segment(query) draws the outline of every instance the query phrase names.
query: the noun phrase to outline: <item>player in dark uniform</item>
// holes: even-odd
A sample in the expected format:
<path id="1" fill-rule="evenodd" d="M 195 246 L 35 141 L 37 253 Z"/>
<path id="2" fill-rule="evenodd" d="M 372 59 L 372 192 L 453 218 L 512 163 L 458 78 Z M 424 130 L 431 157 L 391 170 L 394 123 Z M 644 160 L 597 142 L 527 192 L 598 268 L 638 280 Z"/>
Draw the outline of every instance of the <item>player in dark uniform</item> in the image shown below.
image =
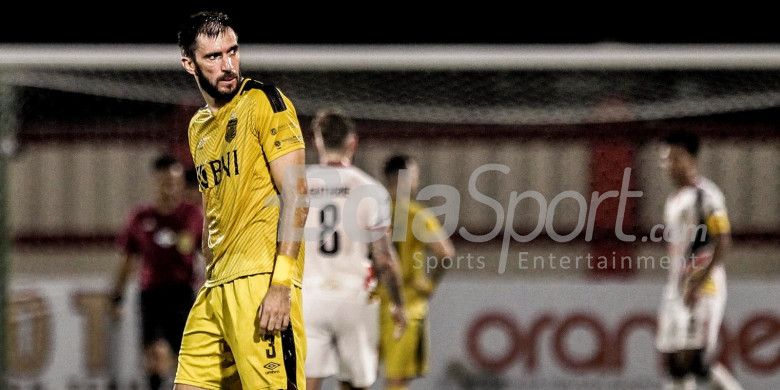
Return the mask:
<path id="1" fill-rule="evenodd" d="M 203 217 L 199 206 L 186 202 L 183 197 L 184 185 L 184 170 L 176 160 L 169 156 L 162 156 L 155 161 L 153 166 L 157 192 L 154 203 L 139 206 L 131 214 L 124 230 L 119 236 L 118 242 L 124 254 L 124 261 L 120 267 L 111 297 L 118 315 L 127 282 L 140 259 L 140 309 L 146 369 L 151 389 L 160 389 L 166 377 L 170 377 L 180 347 L 183 329 L 194 299 L 193 284 L 194 271 L 193 264 L 201 240 Z"/>

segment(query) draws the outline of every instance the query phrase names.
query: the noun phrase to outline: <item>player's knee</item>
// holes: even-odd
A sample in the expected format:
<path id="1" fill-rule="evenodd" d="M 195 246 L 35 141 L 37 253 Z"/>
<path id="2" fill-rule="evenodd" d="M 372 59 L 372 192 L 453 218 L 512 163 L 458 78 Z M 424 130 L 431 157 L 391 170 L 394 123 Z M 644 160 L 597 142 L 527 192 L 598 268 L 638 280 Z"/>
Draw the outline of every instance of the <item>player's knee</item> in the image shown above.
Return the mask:
<path id="1" fill-rule="evenodd" d="M 321 386 L 322 380 L 321 378 L 306 378 L 306 388 L 310 390 L 320 390 Z"/>
<path id="2" fill-rule="evenodd" d="M 665 366 L 667 374 L 672 378 L 676 380 L 680 380 L 685 378 L 690 372 L 688 365 L 678 354 L 665 354 Z"/>
<path id="3" fill-rule="evenodd" d="M 160 340 L 151 345 L 151 353 L 155 355 L 158 358 L 165 358 L 169 357 L 172 353 L 171 349 L 165 341 Z"/>
<path id="4" fill-rule="evenodd" d="M 366 388 L 359 387 L 355 387 L 350 384 L 351 383 L 345 382 L 340 382 L 340 384 L 339 388 L 342 390 L 363 390 Z"/>
<path id="5" fill-rule="evenodd" d="M 168 371 L 173 363 L 174 359 L 173 354 L 167 343 L 161 340 L 159 340 L 146 347 L 145 352 L 148 370 L 151 372 L 164 373 Z"/>

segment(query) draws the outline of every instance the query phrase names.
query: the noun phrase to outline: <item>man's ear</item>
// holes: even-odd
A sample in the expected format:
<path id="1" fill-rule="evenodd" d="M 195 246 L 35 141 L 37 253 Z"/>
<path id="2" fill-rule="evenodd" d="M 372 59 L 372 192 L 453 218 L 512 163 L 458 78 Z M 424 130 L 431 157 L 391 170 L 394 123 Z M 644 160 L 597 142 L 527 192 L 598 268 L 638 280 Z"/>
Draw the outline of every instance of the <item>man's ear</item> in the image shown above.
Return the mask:
<path id="1" fill-rule="evenodd" d="M 350 156 L 354 155 L 357 149 L 358 143 L 358 137 L 356 133 L 350 133 L 346 141 L 346 146 L 347 150 L 350 155 Z"/>
<path id="2" fill-rule="evenodd" d="M 349 133 L 343 143 L 343 148 L 342 150 L 345 156 L 352 160 L 356 152 L 357 148 L 357 135 L 354 133 Z"/>
<path id="3" fill-rule="evenodd" d="M 319 132 L 315 132 L 314 141 L 316 150 L 317 150 L 319 156 L 324 156 L 324 155 L 326 151 L 323 138 L 322 137 Z"/>
<path id="4" fill-rule="evenodd" d="M 190 58 L 186 56 L 182 56 L 181 59 L 182 66 L 186 72 L 192 75 L 195 75 L 195 66 L 194 61 Z"/>

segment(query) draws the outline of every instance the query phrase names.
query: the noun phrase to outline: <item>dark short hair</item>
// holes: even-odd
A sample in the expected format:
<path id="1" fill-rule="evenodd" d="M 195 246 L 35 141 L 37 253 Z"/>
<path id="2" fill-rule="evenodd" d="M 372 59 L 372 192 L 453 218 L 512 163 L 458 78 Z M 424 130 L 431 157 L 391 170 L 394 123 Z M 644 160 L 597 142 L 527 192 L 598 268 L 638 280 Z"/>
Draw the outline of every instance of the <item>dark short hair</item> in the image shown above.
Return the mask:
<path id="1" fill-rule="evenodd" d="M 400 170 L 407 169 L 414 161 L 410 156 L 402 154 L 391 156 L 385 163 L 384 170 L 385 177 L 389 177 L 396 176 Z"/>
<path id="2" fill-rule="evenodd" d="M 700 146 L 700 139 L 698 135 L 684 130 L 676 130 L 668 134 L 663 138 L 663 142 L 671 146 L 679 146 L 686 150 L 691 156 L 696 157 L 698 154 Z"/>
<path id="3" fill-rule="evenodd" d="M 161 172 L 169 169 L 180 164 L 177 159 L 170 155 L 166 154 L 160 156 L 155 159 L 152 165 L 153 171 L 157 172 Z"/>
<path id="4" fill-rule="evenodd" d="M 190 16 L 180 27 L 178 34 L 178 44 L 182 52 L 186 57 L 193 58 L 195 49 L 196 40 L 199 35 L 204 35 L 210 38 L 214 38 L 229 28 L 236 30 L 232 20 L 228 15 L 220 12 L 200 12 Z"/>
<path id="5" fill-rule="evenodd" d="M 325 147 L 333 149 L 342 147 L 347 138 L 350 134 L 354 134 L 355 130 L 355 125 L 353 121 L 341 111 L 335 108 L 319 109 L 312 122 L 312 128 L 315 133 L 322 137 Z"/>

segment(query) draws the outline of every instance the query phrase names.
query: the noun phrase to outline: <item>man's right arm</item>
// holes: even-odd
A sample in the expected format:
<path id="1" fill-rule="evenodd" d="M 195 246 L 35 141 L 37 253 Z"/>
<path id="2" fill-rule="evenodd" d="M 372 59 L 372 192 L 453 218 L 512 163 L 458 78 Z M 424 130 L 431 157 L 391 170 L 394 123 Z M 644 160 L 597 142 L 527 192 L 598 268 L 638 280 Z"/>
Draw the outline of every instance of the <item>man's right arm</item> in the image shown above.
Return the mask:
<path id="1" fill-rule="evenodd" d="M 109 291 L 111 304 L 115 309 L 115 314 L 119 314 L 118 309 L 121 305 L 128 280 L 135 270 L 135 259 L 140 253 L 140 246 L 135 237 L 135 233 L 137 229 L 137 214 L 133 213 L 127 220 L 127 224 L 118 236 L 117 241 L 118 246 L 121 248 L 123 256 L 122 260 L 115 275 L 114 283 L 110 292 Z"/>
<path id="2" fill-rule="evenodd" d="M 724 259 L 724 253 L 731 247 L 731 236 L 730 223 L 723 199 L 719 198 L 710 205 L 711 212 L 705 217 L 706 233 L 711 236 L 712 253 L 710 261 L 703 269 L 697 270 L 691 274 L 685 282 L 685 288 L 683 294 L 684 300 L 687 305 L 693 306 L 700 288 L 704 285 L 705 281 L 711 277 L 712 270 L 719 264 L 723 263 Z"/>
<path id="3" fill-rule="evenodd" d="M 124 295 L 124 293 L 128 279 L 133 272 L 135 263 L 134 258 L 135 257 L 132 253 L 126 252 L 124 258 L 118 269 L 115 280 L 113 289 L 112 289 L 110 294 L 111 303 L 116 311 L 121 305 Z"/>

